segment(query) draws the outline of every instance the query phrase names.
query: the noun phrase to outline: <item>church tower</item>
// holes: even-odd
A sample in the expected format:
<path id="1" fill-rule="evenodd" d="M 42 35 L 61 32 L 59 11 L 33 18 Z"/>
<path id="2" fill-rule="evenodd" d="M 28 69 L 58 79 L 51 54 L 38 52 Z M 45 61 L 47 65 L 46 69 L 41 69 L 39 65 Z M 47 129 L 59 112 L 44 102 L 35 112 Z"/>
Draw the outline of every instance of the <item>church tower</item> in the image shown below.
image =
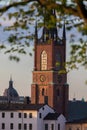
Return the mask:
<path id="1" fill-rule="evenodd" d="M 37 26 L 36 24 L 35 37 L 35 47 L 34 62 L 33 79 L 31 87 L 31 103 L 34 104 L 42 104 L 46 103 L 47 104 L 53 108 L 59 113 L 61 113 L 65 115 L 66 117 L 67 112 L 68 94 L 67 73 L 60 73 L 63 69 L 64 71 L 64 66 L 66 59 L 66 38 L 65 25 L 64 23 L 63 32 L 62 36 L 63 35 L 62 39 L 59 38 L 57 33 L 57 29 L 56 25 L 53 27 L 48 29 L 48 28 L 44 26 L 43 29 L 43 33 L 41 38 L 39 40 L 38 37 L 37 30 Z M 55 15 L 55 11 L 52 11 L 53 15 Z"/>

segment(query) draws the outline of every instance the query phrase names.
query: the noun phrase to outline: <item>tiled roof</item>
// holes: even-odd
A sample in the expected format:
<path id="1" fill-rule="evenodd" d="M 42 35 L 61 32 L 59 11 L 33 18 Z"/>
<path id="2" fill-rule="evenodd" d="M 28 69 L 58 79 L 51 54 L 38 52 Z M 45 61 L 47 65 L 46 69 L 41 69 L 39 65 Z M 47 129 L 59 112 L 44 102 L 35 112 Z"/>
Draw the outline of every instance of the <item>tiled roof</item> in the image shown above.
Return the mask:
<path id="1" fill-rule="evenodd" d="M 46 117 L 45 116 L 44 120 L 57 120 L 57 118 L 58 118 L 60 114 L 56 113 L 48 113 Z"/>
<path id="2" fill-rule="evenodd" d="M 69 101 L 68 104 L 68 121 L 71 121 L 84 118 L 85 117 L 87 117 L 87 102 L 81 101 Z"/>
<path id="3" fill-rule="evenodd" d="M 44 107 L 44 104 L 16 104 L 12 103 L 14 104 L 10 103 L 1 103 L 0 106 L 0 111 L 3 110 L 8 110 L 6 111 L 15 110 L 37 110 L 37 111 L 42 107 Z"/>

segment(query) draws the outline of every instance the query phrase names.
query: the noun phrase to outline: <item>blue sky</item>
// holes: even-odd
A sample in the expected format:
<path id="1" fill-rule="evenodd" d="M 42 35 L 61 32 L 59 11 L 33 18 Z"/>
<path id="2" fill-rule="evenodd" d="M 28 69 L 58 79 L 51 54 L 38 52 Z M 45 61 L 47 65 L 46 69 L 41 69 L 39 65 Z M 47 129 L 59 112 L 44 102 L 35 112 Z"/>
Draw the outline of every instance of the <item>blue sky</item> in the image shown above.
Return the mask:
<path id="1" fill-rule="evenodd" d="M 31 89 L 32 77 L 32 73 L 34 61 L 34 57 L 33 56 L 31 57 L 28 55 L 22 55 L 20 56 L 21 60 L 19 63 L 14 62 L 16 61 L 11 61 L 8 59 L 9 55 L 5 54 L 2 53 L 4 52 L 0 50 L 0 95 L 2 95 L 5 89 L 8 88 L 9 84 L 10 77 L 12 74 L 12 78 L 14 82 L 14 87 L 18 92 L 20 96 L 30 96 L 31 94 Z M 87 99 L 87 84 L 86 86 L 85 82 L 87 79 L 87 70 L 83 69 L 85 68 L 80 67 L 79 70 L 75 70 L 71 71 L 68 75 L 68 83 L 70 87 L 69 88 L 69 95 L 70 99 L 74 98 L 74 96 L 78 99 L 85 98 L 86 101 Z M 0 42 L 1 42 L 7 39 L 8 33 L 4 32 L 3 31 L 1 26 L 0 28 Z M 71 32 L 67 32 L 67 58 L 69 57 L 70 45 L 69 41 Z M 80 36 L 79 35 L 75 28 L 73 28 L 72 33 L 75 34 L 76 38 Z M 3 26 L 11 24 L 12 22 L 11 20 L 10 23 L 8 21 L 4 21 L 3 24 Z M 32 51 L 32 46 L 28 49 L 31 51 Z M 1 17 L 0 19 L 1 21 Z"/>

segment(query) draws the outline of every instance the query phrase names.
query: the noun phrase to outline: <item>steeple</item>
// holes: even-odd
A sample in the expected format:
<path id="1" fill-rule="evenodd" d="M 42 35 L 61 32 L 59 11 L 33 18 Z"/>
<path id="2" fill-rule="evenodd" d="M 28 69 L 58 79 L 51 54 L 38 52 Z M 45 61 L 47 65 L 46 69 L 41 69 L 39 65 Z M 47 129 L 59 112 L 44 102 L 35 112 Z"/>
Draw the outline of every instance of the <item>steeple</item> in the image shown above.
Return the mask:
<path id="1" fill-rule="evenodd" d="M 35 27 L 35 41 L 36 43 L 38 38 L 37 27 L 37 22 L 36 20 Z"/>
<path id="2" fill-rule="evenodd" d="M 63 40 L 66 40 L 66 31 L 65 26 L 65 22 L 64 20 L 63 31 Z"/>
<path id="3" fill-rule="evenodd" d="M 50 10 L 51 15 L 47 17 L 49 17 L 49 19 L 45 19 L 44 17 L 44 21 L 43 34 L 42 35 L 43 41 L 48 41 L 46 40 L 52 39 L 56 41 L 57 41 L 58 34 L 57 31 L 56 20 L 56 16 L 55 9 L 51 9 L 53 10 Z M 46 15 L 47 15 L 47 14 L 43 14 Z M 44 12 L 46 13 L 46 11 Z M 53 19 L 53 21 L 51 20 Z M 47 21 L 46 22 L 46 20 L 47 20 Z M 51 22 L 52 21 L 52 24 Z"/>
<path id="4" fill-rule="evenodd" d="M 13 85 L 12 76 L 10 76 L 9 87 L 9 88 L 13 88 Z"/>

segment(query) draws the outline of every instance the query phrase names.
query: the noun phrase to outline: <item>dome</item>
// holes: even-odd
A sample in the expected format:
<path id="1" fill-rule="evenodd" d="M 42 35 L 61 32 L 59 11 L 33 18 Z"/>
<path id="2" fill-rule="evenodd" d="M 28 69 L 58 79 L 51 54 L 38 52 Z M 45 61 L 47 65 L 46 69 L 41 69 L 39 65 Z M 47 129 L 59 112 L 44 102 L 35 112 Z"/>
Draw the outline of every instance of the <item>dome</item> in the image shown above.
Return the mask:
<path id="1" fill-rule="evenodd" d="M 10 79 L 9 84 L 9 85 L 8 89 L 5 89 L 4 96 L 6 96 L 10 98 L 18 98 L 19 96 L 17 91 L 15 91 L 17 90 L 13 88 L 13 83 L 12 79 Z"/>
<path id="2" fill-rule="evenodd" d="M 13 87 L 9 87 L 7 90 L 7 95 L 10 97 L 18 97 L 19 96 L 17 92 Z"/>

